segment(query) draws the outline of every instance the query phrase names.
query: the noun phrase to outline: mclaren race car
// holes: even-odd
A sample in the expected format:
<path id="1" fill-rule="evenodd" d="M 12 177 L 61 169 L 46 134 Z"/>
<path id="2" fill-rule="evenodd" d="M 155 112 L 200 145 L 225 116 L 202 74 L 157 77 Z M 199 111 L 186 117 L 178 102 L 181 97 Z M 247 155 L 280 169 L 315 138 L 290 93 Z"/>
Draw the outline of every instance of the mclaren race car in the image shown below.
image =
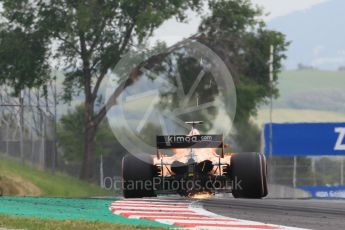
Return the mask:
<path id="1" fill-rule="evenodd" d="M 182 196 L 189 196 L 193 197 L 197 194 L 214 194 L 217 192 L 231 192 L 235 198 L 261 198 L 266 196 L 268 192 L 266 179 L 267 171 L 266 160 L 264 155 L 260 153 L 230 153 L 224 151 L 225 145 L 223 141 L 223 135 L 201 135 L 195 126 L 202 123 L 201 121 L 185 122 L 192 125 L 192 129 L 188 135 L 179 135 L 157 136 L 157 152 L 153 155 L 144 154 L 134 155 L 129 154 L 124 157 L 122 163 L 123 194 L 125 198 L 130 198 L 153 197 L 161 193 L 176 193 Z M 169 157 L 168 152 L 172 152 Z"/>

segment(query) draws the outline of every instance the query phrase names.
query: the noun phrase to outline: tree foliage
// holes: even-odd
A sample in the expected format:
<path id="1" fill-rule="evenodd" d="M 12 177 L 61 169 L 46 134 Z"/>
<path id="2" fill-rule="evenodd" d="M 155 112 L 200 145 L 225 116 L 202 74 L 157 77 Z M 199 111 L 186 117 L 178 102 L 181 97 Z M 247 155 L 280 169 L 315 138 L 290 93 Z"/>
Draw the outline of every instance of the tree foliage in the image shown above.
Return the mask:
<path id="1" fill-rule="evenodd" d="M 199 8 L 201 0 L 163 0 L 159 1 L 153 0 L 61 0 L 1 0 L 3 7 L 2 17 L 7 20 L 13 30 L 25 28 L 30 34 L 41 33 L 42 39 L 48 41 L 53 51 L 50 56 L 58 60 L 65 73 L 64 88 L 64 100 L 71 100 L 73 96 L 82 93 L 85 98 L 85 114 L 84 118 L 85 126 L 84 138 L 85 140 L 83 164 L 81 178 L 88 179 L 92 177 L 92 170 L 95 135 L 98 127 L 106 113 L 98 113 L 95 108 L 100 87 L 109 69 L 113 68 L 121 58 L 121 55 L 130 50 L 132 46 L 143 42 L 152 35 L 153 31 L 169 18 L 175 17 L 179 20 L 185 20 L 185 10 L 190 9 L 195 10 Z M 9 29 L 5 29 L 6 34 Z"/>
<path id="2" fill-rule="evenodd" d="M 75 106 L 75 109 L 67 111 L 69 112 L 62 116 L 58 124 L 58 134 L 59 146 L 63 151 L 63 155 L 64 159 L 69 161 L 80 162 L 83 158 L 84 135 L 85 129 L 84 119 L 85 109 L 83 105 Z M 114 142 L 113 134 L 110 129 L 106 120 L 104 120 L 99 126 L 98 131 L 96 135 L 95 142 L 95 155 L 106 155 L 112 150 L 107 147 L 106 143 Z"/>
<path id="3" fill-rule="evenodd" d="M 280 32 L 269 30 L 260 18 L 264 12 L 260 9 L 253 6 L 250 1 L 246 0 L 233 1 L 223 0 L 212 0 L 209 4 L 212 14 L 203 20 L 199 28 L 200 35 L 198 39 L 213 49 L 225 62 L 232 71 L 237 90 L 238 100 L 237 120 L 247 120 L 251 115 L 255 115 L 257 107 L 262 102 L 271 94 L 270 88 L 269 69 L 270 46 L 274 45 L 274 80 L 276 83 L 277 75 L 281 70 L 282 66 L 282 60 L 286 57 L 284 53 L 289 43 L 285 41 L 285 36 Z M 274 95 L 278 96 L 276 87 L 274 86 L 273 91 Z"/>
<path id="4" fill-rule="evenodd" d="M 212 0 L 208 3 L 212 14 L 203 20 L 199 28 L 199 33 L 198 40 L 212 48 L 223 60 L 232 72 L 236 86 L 237 96 L 237 110 L 234 124 L 237 132 L 234 136 L 235 142 L 237 146 L 237 150 L 258 151 L 258 148 L 260 140 L 259 129 L 251 127 L 250 117 L 255 116 L 259 106 L 267 101 L 267 99 L 272 93 L 274 97 L 278 96 L 278 91 L 276 87 L 277 74 L 282 70 L 282 60 L 286 57 L 284 53 L 286 51 L 289 44 L 282 33 L 268 29 L 265 24 L 260 18 L 263 13 L 262 9 L 253 6 L 250 1 L 246 0 L 231 1 L 227 0 Z M 274 73 L 273 71 L 274 80 L 271 87 L 269 73 L 270 46 L 274 45 Z M 249 145 L 246 136 L 256 142 Z"/>
<path id="5" fill-rule="evenodd" d="M 17 88 L 21 88 L 25 84 L 30 86 L 42 84 L 45 80 L 50 67 L 46 62 L 53 59 L 65 73 L 63 98 L 67 101 L 80 94 L 84 96 L 84 115 L 83 142 L 84 146 L 81 178 L 88 179 L 92 177 L 92 165 L 94 153 L 97 149 L 94 145 L 98 128 L 106 114 L 105 108 L 96 110 L 100 88 L 106 75 L 119 61 L 122 55 L 138 44 L 144 43 L 163 22 L 170 18 L 175 17 L 182 22 L 185 18 L 186 9 L 200 10 L 202 0 L 49 0 L 0 0 L 3 5 L 2 19 L 7 23 L 1 29 L 1 41 L 0 54 L 7 59 L 0 73 L 2 78 L 1 82 L 12 82 Z M 283 53 L 288 45 L 283 34 L 275 31 L 268 30 L 263 22 L 259 18 L 262 14 L 261 10 L 252 6 L 249 0 L 209 0 L 210 14 L 204 16 L 197 35 L 192 37 L 213 49 L 224 61 L 233 73 L 237 89 L 238 101 L 238 109 L 236 119 L 237 124 L 249 122 L 250 116 L 254 115 L 259 104 L 265 102 L 266 98 L 270 95 L 269 72 L 268 66 L 270 45 L 275 45 L 275 78 L 281 67 L 281 60 L 285 57 Z M 139 65 L 123 83 L 128 86 L 133 83 L 135 73 L 139 72 Z M 24 51 L 23 56 L 18 55 L 12 58 L 11 53 L 19 53 L 20 49 Z M 161 54 L 150 59 L 163 59 L 168 54 Z M 116 90 L 114 98 L 122 92 Z M 150 65 L 150 60 L 141 65 Z M 241 133 L 247 130 L 237 129 Z M 272 91 L 277 96 L 277 89 Z M 21 68 L 13 67 L 13 63 Z"/>
<path id="6" fill-rule="evenodd" d="M 12 28 L 4 25 L 0 31 L 0 86 L 5 84 L 13 87 L 15 96 L 19 94 L 20 90 L 26 87 L 30 88 L 39 87 L 46 84 L 50 78 L 50 69 L 47 60 L 47 42 L 42 35 L 40 31 L 30 32 L 25 28 Z"/>
<path id="7" fill-rule="evenodd" d="M 144 1 L 138 0 L 129 1 L 125 0 L 52 0 L 48 1 L 42 0 L 20 0 L 16 1 L 2 0 L 5 12 L 3 16 L 10 21 L 11 27 L 16 28 L 29 27 L 32 34 L 40 31 L 42 38 L 49 38 L 52 45 L 56 48 L 54 58 L 59 58 L 66 74 L 65 84 L 65 99 L 71 99 L 74 93 L 78 93 L 82 89 L 91 103 L 97 96 L 99 86 L 108 70 L 115 66 L 123 53 L 128 51 L 132 45 L 136 45 L 151 36 L 154 30 L 166 20 L 174 16 L 181 20 L 185 18 L 184 11 L 190 8 L 195 9 L 199 7 L 199 1 L 168 0 L 160 1 L 148 0 Z"/>

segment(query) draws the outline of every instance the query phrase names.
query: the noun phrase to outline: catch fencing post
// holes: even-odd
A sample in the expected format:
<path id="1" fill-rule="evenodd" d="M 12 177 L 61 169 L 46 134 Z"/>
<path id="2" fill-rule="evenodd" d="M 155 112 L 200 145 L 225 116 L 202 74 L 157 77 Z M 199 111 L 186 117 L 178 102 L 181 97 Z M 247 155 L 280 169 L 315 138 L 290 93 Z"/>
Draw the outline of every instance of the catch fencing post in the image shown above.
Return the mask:
<path id="1" fill-rule="evenodd" d="M 22 90 L 21 89 L 19 101 L 20 103 L 20 154 L 22 162 L 22 164 L 25 164 L 24 149 L 24 91 Z"/>
<path id="2" fill-rule="evenodd" d="M 296 188 L 297 173 L 297 158 L 298 157 L 294 156 L 294 160 L 293 171 L 293 187 Z"/>
<path id="3" fill-rule="evenodd" d="M 9 124 L 6 120 L 5 125 L 6 123 L 6 154 L 9 155 L 10 155 L 9 150 Z"/>
<path id="4" fill-rule="evenodd" d="M 273 137 L 273 129 L 272 125 L 273 119 L 273 84 L 274 76 L 273 78 L 274 69 L 273 65 L 274 61 L 274 46 L 272 45 L 270 45 L 270 53 L 269 68 L 269 72 L 270 92 L 270 114 L 269 116 L 270 120 L 270 124 L 269 129 L 270 127 L 269 142 L 269 163 L 270 167 L 269 174 L 269 179 L 272 184 L 273 181 L 273 158 L 272 160 L 273 152 L 273 143 L 272 145 Z"/>
<path id="5" fill-rule="evenodd" d="M 344 156 L 341 156 L 340 172 L 340 184 L 343 185 L 344 185 Z"/>
<path id="6" fill-rule="evenodd" d="M 100 187 L 103 188 L 104 188 L 104 178 L 103 163 L 103 156 L 101 153 L 100 160 Z"/>

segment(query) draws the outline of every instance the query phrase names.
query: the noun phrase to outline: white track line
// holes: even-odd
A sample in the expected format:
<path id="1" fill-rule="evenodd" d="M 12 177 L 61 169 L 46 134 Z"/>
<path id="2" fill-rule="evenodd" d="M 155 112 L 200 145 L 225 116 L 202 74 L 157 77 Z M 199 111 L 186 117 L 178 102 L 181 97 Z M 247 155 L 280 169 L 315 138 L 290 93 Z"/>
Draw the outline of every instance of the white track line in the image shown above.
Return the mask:
<path id="1" fill-rule="evenodd" d="M 173 216 L 177 214 L 181 215 L 185 214 L 186 215 L 195 214 L 192 211 L 188 210 L 176 212 L 177 211 L 170 211 L 172 212 L 166 211 L 162 211 L 158 210 L 154 211 L 150 211 L 136 210 L 138 211 L 132 210 L 121 210 L 113 209 L 113 213 L 116 214 L 129 214 L 131 213 L 141 215 L 154 214 L 171 215 Z"/>
<path id="2" fill-rule="evenodd" d="M 120 202 L 116 204 L 131 204 L 142 205 L 140 204 L 147 205 L 172 205 L 167 203 L 169 203 L 169 201 L 165 201 L 153 202 L 149 201 L 141 202 L 129 201 L 125 201 L 127 202 Z M 191 202 L 187 203 L 180 203 L 182 202 L 175 204 L 177 205 L 182 205 L 180 204 L 187 205 L 191 204 Z"/>
<path id="3" fill-rule="evenodd" d="M 166 208 L 164 207 L 179 208 L 188 208 L 189 206 L 189 204 L 179 205 L 175 205 L 171 204 L 167 205 L 159 204 L 148 204 L 150 205 L 145 204 L 145 207 L 157 207 L 157 208 L 161 207 Z M 116 206 L 120 206 L 118 205 L 129 207 L 138 207 L 138 204 L 130 203 L 116 203 Z"/>
<path id="4" fill-rule="evenodd" d="M 119 211 L 122 210 L 128 210 L 135 211 L 139 210 L 152 211 L 166 211 L 175 212 L 184 211 L 188 208 L 180 208 L 164 207 L 135 207 L 131 206 L 129 207 L 127 206 L 117 207 L 116 206 L 111 208 L 114 210 L 116 210 L 115 209 Z"/>

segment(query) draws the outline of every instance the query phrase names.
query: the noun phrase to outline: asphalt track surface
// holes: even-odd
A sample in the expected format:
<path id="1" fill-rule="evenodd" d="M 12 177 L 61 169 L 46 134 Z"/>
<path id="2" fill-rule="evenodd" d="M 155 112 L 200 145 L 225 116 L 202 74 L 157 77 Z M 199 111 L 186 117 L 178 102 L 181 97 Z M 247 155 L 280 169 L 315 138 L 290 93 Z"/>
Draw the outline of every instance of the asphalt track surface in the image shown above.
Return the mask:
<path id="1" fill-rule="evenodd" d="M 255 200 L 245 199 L 219 199 L 213 198 L 199 201 L 203 208 L 210 212 L 229 217 L 254 221 L 300 228 L 315 229 L 323 229 L 332 230 L 345 229 L 345 200 L 310 200 L 270 199 Z"/>

